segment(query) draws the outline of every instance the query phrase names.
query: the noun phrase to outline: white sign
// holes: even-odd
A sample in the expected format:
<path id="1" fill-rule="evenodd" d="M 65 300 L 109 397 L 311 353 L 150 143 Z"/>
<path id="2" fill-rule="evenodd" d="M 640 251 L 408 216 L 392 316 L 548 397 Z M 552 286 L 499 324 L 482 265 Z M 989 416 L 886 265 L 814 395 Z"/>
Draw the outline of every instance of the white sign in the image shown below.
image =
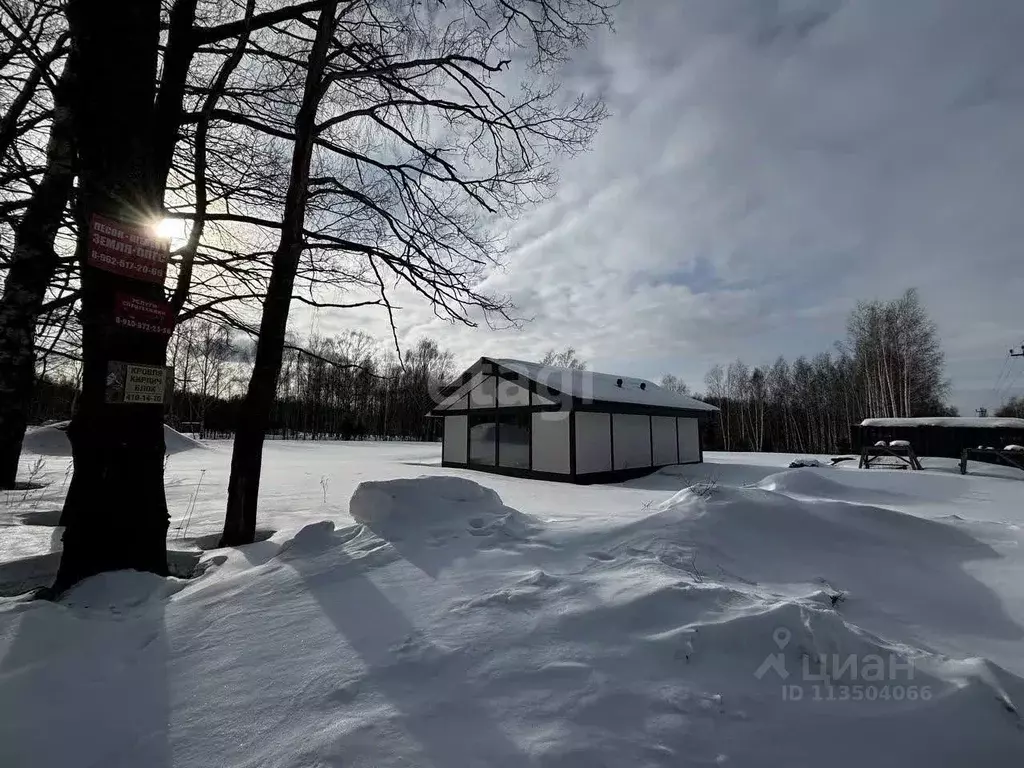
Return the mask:
<path id="1" fill-rule="evenodd" d="M 107 403 L 143 404 L 164 404 L 169 379 L 168 372 L 173 369 L 164 367 L 111 361 L 108 366 L 107 389 Z"/>
<path id="2" fill-rule="evenodd" d="M 166 369 L 161 367 L 128 364 L 126 373 L 124 397 L 123 403 L 160 404 L 164 403 Z"/>

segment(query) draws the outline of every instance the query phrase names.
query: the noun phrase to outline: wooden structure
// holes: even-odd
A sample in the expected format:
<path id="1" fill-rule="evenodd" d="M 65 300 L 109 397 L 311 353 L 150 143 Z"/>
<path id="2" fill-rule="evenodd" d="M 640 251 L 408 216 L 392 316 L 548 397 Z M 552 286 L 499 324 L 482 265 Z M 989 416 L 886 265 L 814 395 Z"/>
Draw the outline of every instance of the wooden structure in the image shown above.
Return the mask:
<path id="1" fill-rule="evenodd" d="M 892 468 L 919 470 L 923 468 L 911 445 L 886 446 L 878 445 L 876 446 L 866 446 L 862 448 L 859 468 L 868 469 L 874 466 L 884 466 Z M 889 457 L 896 458 L 900 463 L 896 464 L 888 463 L 881 463 L 881 460 Z"/>
<path id="2" fill-rule="evenodd" d="M 922 417 L 918 418 L 875 418 L 867 419 L 852 428 L 853 451 L 859 453 L 863 447 L 872 446 L 879 441 L 905 440 L 912 444 L 919 456 L 940 457 L 960 459 L 963 449 L 981 446 L 1002 447 L 1013 444 L 1024 444 L 1024 419 L 989 417 Z"/>
<path id="3" fill-rule="evenodd" d="M 967 474 L 967 461 L 972 460 L 990 463 L 1000 464 L 1016 468 L 1024 471 L 1024 452 L 1000 450 L 991 448 L 965 448 L 961 453 L 960 468 L 961 474 Z"/>

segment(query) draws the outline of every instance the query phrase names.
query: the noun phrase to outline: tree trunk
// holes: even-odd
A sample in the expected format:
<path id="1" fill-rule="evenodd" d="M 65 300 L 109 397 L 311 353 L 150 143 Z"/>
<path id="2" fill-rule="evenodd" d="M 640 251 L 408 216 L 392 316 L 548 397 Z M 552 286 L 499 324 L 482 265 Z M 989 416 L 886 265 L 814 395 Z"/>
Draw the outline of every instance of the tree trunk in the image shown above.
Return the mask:
<path id="1" fill-rule="evenodd" d="M 162 334 L 117 330 L 111 320 L 118 291 L 147 299 L 163 299 L 163 286 L 111 273 L 88 264 L 90 219 L 94 212 L 135 226 L 151 226 L 161 219 L 164 177 L 156 172 L 152 139 L 161 0 L 70 0 L 67 11 L 77 65 L 74 116 L 80 182 L 77 215 L 79 226 L 77 254 L 81 267 L 83 380 L 81 396 L 68 431 L 74 460 L 74 473 L 63 515 L 66 526 L 62 559 L 54 589 L 59 591 L 88 576 L 105 570 L 134 569 L 166 574 L 166 535 L 168 516 L 163 484 L 163 405 L 107 404 L 105 391 L 110 360 L 163 366 L 167 341 Z"/>
<path id="2" fill-rule="evenodd" d="M 264 304 L 253 369 L 246 395 L 240 408 L 238 426 L 234 440 L 225 523 L 220 546 L 234 546 L 254 542 L 263 445 L 281 369 L 291 295 L 304 241 L 303 232 L 308 194 L 309 171 L 315 137 L 317 111 L 323 91 L 322 83 L 327 54 L 335 22 L 337 3 L 329 3 L 320 13 L 315 39 L 309 56 L 302 101 L 295 120 L 295 138 L 289 182 L 283 214 L 281 238 L 272 262 L 272 271 Z"/>
<path id="3" fill-rule="evenodd" d="M 68 99 L 72 88 L 73 62 L 69 61 L 65 66 L 54 96 L 54 113 L 47 150 L 45 173 L 33 193 L 15 233 L 15 240 L 0 306 L 0 407 L 0 488 L 12 488 L 15 483 L 33 388 L 35 370 L 35 330 L 47 288 L 53 279 L 58 261 L 54 248 L 54 241 L 71 193 L 74 173 L 73 134 Z"/>

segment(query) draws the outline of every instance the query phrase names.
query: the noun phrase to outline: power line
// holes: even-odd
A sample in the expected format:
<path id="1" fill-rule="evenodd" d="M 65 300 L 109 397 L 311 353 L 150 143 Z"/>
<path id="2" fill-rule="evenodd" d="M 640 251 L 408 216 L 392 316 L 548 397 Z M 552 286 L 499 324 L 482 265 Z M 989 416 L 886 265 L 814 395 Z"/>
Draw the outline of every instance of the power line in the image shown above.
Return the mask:
<path id="1" fill-rule="evenodd" d="M 996 401 L 996 396 L 1002 382 L 1008 371 L 1011 358 L 1008 354 L 1003 361 L 1003 365 L 998 374 L 995 380 L 989 396 L 989 400 L 992 405 L 999 405 Z"/>
<path id="2" fill-rule="evenodd" d="M 1003 398 L 1011 392 L 1015 388 L 1016 384 L 1024 370 L 1018 372 L 1011 382 L 1010 377 L 1013 371 L 1013 364 L 1012 362 L 1014 358 L 1024 358 L 1024 344 L 1022 344 L 1018 353 L 1011 347 L 1004 361 L 1004 368 L 997 380 L 992 399 L 995 407 L 1001 406 Z"/>

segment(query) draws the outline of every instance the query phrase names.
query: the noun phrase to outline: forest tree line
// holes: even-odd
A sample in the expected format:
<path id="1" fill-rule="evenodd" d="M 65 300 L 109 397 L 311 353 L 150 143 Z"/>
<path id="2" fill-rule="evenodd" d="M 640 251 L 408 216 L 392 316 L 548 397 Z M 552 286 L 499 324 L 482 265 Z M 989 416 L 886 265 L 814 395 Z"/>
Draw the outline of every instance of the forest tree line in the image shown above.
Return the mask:
<path id="1" fill-rule="evenodd" d="M 331 336 L 312 335 L 304 339 L 293 338 L 285 351 L 270 418 L 268 437 L 279 439 L 324 440 L 440 440 L 442 433 L 441 420 L 426 415 L 440 398 L 439 391 L 457 375 L 454 355 L 431 339 L 421 339 L 398 355 L 394 347 L 359 330 Z M 178 327 L 168 346 L 168 362 L 174 373 L 174 393 L 166 410 L 166 422 L 180 431 L 206 439 L 228 439 L 234 434 L 245 384 L 251 374 L 254 352 L 252 341 L 229 328 L 199 318 Z M 57 374 L 41 370 L 30 411 L 33 424 L 70 419 L 81 386 L 76 365 L 63 365 Z M 541 360 L 546 366 L 584 368 L 585 364 L 572 348 L 561 351 L 550 350 Z"/>
<path id="2" fill-rule="evenodd" d="M 780 356 L 772 363 L 754 367 L 740 360 L 713 366 L 705 375 L 703 392 L 694 392 L 675 375 L 662 376 L 661 385 L 719 406 L 721 413 L 703 427 L 706 450 L 801 452 L 816 453 L 850 450 L 853 426 L 865 418 L 955 414 L 943 401 L 949 385 L 943 377 L 943 358 L 936 330 L 913 289 L 895 300 L 862 302 L 850 314 L 846 338 L 831 351 L 789 361 Z M 269 436 L 285 439 L 367 439 L 438 440 L 442 434 L 440 420 L 427 416 L 442 386 L 458 374 L 454 355 L 431 339 L 421 339 L 404 353 L 401 363 L 392 347 L 358 330 L 330 337 L 314 336 L 287 345 L 271 413 Z M 181 326 L 170 341 L 168 360 L 174 369 L 175 393 L 167 414 L 168 424 L 208 439 L 229 437 L 234 432 L 244 382 L 250 377 L 252 344 L 230 328 L 199 319 Z M 46 381 L 39 389 L 33 416 L 38 421 L 67 417 L 73 404 L 74 383 Z M 541 362 L 558 367 L 586 367 L 586 363 L 572 349 L 548 352 Z M 1005 415 L 1020 404 L 1012 399 Z"/>
<path id="3" fill-rule="evenodd" d="M 404 352 L 401 362 L 393 349 L 360 331 L 329 337 L 313 336 L 286 349 L 271 411 L 268 437 L 286 439 L 377 439 L 438 440 L 441 434 L 440 421 L 426 416 L 440 387 L 454 375 L 452 353 L 440 349 L 435 341 L 423 339 Z M 235 432 L 245 384 L 251 374 L 254 346 L 242 335 L 202 319 L 180 326 L 169 346 L 168 362 L 174 369 L 174 393 L 166 409 L 166 423 L 179 430 L 206 439 L 230 438 Z M 65 374 L 42 376 L 36 385 L 30 420 L 37 424 L 70 418 L 80 388 L 73 367 L 64 366 Z"/>
<path id="4" fill-rule="evenodd" d="M 900 298 L 888 301 L 860 301 L 848 316 L 846 339 L 836 342 L 833 350 L 789 361 L 781 356 L 770 364 L 751 366 L 741 360 L 711 367 L 704 379 L 705 391 L 695 396 L 719 407 L 721 413 L 704 431 L 705 448 L 711 450 L 825 453 L 851 450 L 853 426 L 866 418 L 896 418 L 958 414 L 945 401 L 950 386 L 944 375 L 944 358 L 935 323 L 930 319 L 917 291 L 909 288 Z M 689 390 L 675 376 L 664 377 L 662 384 L 684 392 Z"/>

